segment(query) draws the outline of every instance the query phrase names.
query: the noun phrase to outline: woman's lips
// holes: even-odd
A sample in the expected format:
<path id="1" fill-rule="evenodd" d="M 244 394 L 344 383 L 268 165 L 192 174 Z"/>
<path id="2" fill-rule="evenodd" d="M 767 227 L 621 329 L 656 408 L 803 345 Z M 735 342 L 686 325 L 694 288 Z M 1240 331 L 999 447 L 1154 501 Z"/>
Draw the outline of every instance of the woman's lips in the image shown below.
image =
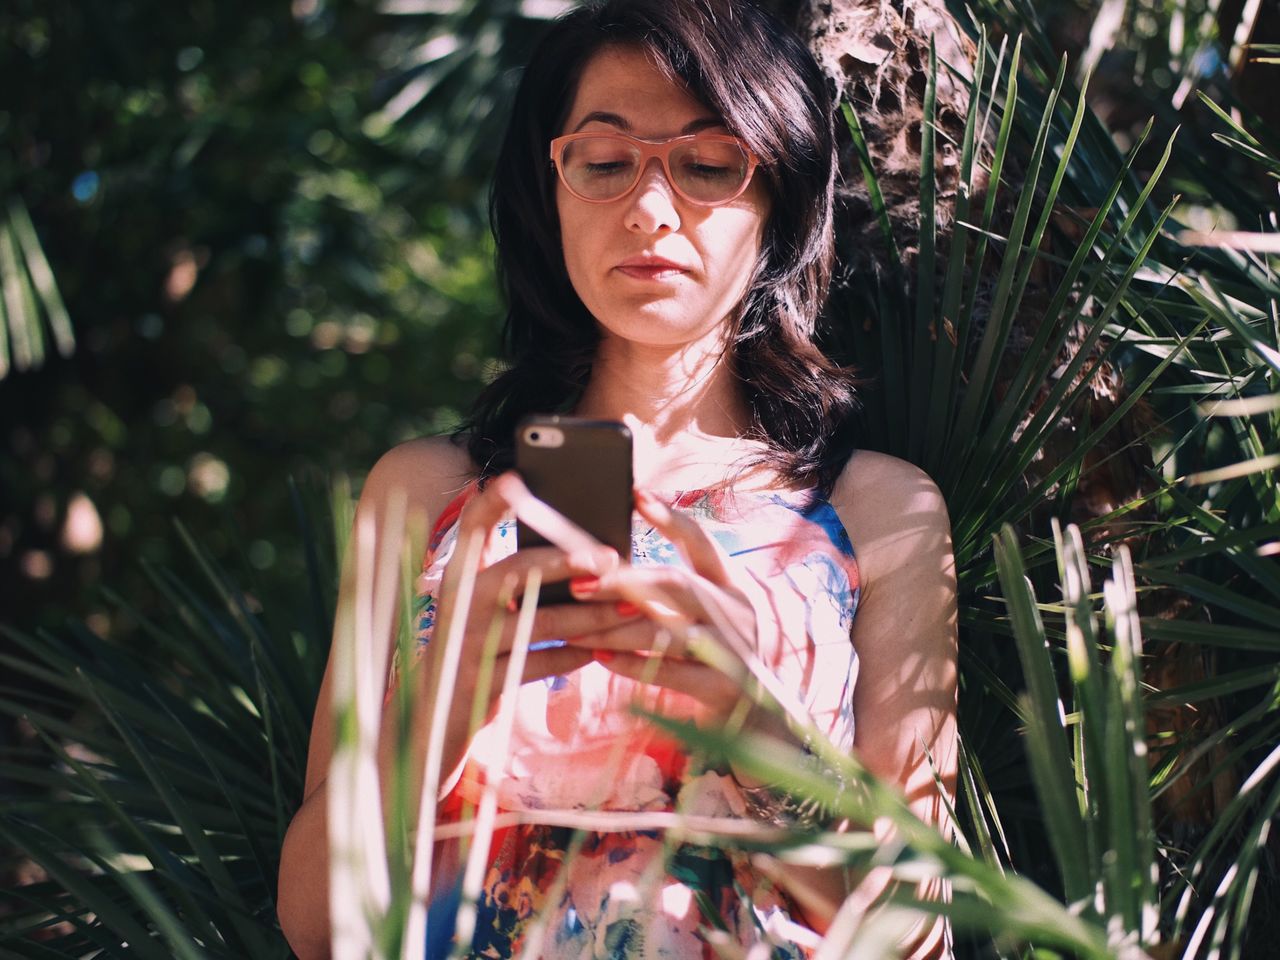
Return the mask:
<path id="1" fill-rule="evenodd" d="M 625 275 L 636 279 L 652 281 L 673 279 L 682 275 L 684 271 L 678 268 L 670 267 L 653 267 L 621 266 L 616 269 Z"/>
<path id="2" fill-rule="evenodd" d="M 686 270 L 678 265 L 670 262 L 661 260 L 641 261 L 636 260 L 619 264 L 615 269 L 627 276 L 638 280 L 659 281 L 674 279 L 685 274 Z"/>

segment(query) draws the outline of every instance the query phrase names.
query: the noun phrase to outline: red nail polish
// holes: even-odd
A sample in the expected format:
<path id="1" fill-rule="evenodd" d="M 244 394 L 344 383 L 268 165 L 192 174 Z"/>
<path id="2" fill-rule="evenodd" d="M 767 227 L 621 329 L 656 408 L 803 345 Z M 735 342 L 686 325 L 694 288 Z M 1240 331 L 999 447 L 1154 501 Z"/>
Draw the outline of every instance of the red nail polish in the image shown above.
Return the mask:
<path id="1" fill-rule="evenodd" d="M 585 575 L 575 577 L 569 580 L 569 588 L 572 595 L 580 599 L 587 597 L 595 593 L 600 588 L 600 578 L 596 576 Z"/>
<path id="2" fill-rule="evenodd" d="M 634 603 L 625 600 L 617 603 L 615 608 L 618 614 L 624 617 L 635 617 L 640 615 L 642 611 L 640 607 Z"/>

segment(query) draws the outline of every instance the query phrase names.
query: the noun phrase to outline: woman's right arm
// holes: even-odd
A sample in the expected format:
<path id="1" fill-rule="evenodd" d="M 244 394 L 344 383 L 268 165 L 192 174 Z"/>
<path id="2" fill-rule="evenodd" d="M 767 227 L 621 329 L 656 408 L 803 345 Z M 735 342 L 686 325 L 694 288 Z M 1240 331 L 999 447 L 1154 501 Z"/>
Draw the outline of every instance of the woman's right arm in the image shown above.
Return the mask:
<path id="1" fill-rule="evenodd" d="M 327 780 L 334 741 L 331 656 L 320 691 L 311 735 L 303 803 L 287 831 L 282 854 L 277 905 L 282 930 L 300 960 L 325 960 L 329 955 L 328 851 L 327 846 Z M 408 526 L 426 530 L 466 481 L 469 464 L 460 450 L 439 440 L 421 440 L 397 447 L 379 461 L 367 480 L 357 508 L 356 523 L 370 518 L 381 536 L 381 523 L 395 497 L 408 495 Z M 599 546 L 570 555 L 551 547 L 524 549 L 477 573 L 473 589 L 473 610 L 494 609 L 501 595 L 537 566 L 544 582 L 607 573 L 619 560 L 611 549 Z M 464 652 L 480 647 L 488 617 L 469 618 L 458 676 L 452 680 L 453 701 L 444 736 L 443 772 L 454 770 L 465 757 L 470 735 L 471 704 L 479 658 Z M 613 627 L 636 615 L 620 613 L 614 605 L 588 603 L 543 607 L 535 617 L 532 640 L 578 636 Z M 469 501 L 458 522 L 460 544 L 473 534 L 486 536 L 526 491 L 515 477 L 497 477 Z M 570 647 L 552 647 L 528 653 L 523 681 L 570 673 L 592 659 L 593 651 Z M 430 731 L 430 711 L 418 710 L 409 735 L 410 783 L 420 783 Z M 394 700 L 384 713 L 379 741 L 379 770 L 384 787 L 391 782 L 397 723 Z M 434 635 L 444 642 L 452 617 L 452 585 L 461 575 L 461 568 L 453 562 L 445 572 Z M 430 698 L 436 683 L 436 657 L 427 656 L 414 674 L 415 696 Z M 399 550 L 383 551 L 395 557 L 389 569 L 374 571 L 373 595 L 380 596 L 380 584 L 400 582 Z M 339 605 L 353 601 L 355 589 L 354 564 L 347 558 L 339 591 Z M 510 621 L 495 665 L 494 688 L 500 687 L 513 632 Z M 391 646 L 395 625 L 381 641 Z"/>
<path id="2" fill-rule="evenodd" d="M 278 914 L 284 934 L 300 960 L 323 960 L 329 956 L 328 852 L 327 835 L 327 781 L 334 740 L 334 720 L 332 711 L 333 659 L 331 654 L 322 680 L 312 726 L 302 804 L 288 828 L 281 855 L 277 904 Z M 465 453 L 444 438 L 431 438 L 404 443 L 385 454 L 372 469 L 365 483 L 356 510 L 357 524 L 370 519 L 380 538 L 385 515 L 398 498 L 406 499 L 408 528 L 425 530 L 468 480 L 469 466 Z M 355 593 L 354 551 L 348 551 L 339 587 L 339 606 L 353 602 Z M 374 571 L 374 596 L 380 595 L 379 585 L 389 578 L 399 584 L 399 550 L 391 569 Z M 379 639 L 390 647 L 397 624 L 392 620 L 393 632 Z"/>

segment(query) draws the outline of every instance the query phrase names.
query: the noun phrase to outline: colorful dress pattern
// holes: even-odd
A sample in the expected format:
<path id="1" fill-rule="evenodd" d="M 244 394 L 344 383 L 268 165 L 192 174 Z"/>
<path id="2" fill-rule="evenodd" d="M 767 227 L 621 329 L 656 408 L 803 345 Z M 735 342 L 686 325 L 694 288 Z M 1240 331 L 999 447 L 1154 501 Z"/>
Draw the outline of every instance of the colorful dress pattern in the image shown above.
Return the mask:
<path id="1" fill-rule="evenodd" d="M 543 958 L 604 959 L 715 957 L 705 931 L 718 929 L 745 947 L 763 941 L 774 958 L 802 958 L 813 935 L 798 924 L 790 899 L 754 872 L 743 856 L 732 851 L 668 842 L 656 830 L 588 834 L 571 857 L 566 856 L 574 831 L 535 822 L 497 832 L 468 958 L 506 958 L 519 955 L 537 918 Z M 698 766 L 680 745 L 655 731 L 631 707 L 697 722 L 702 706 L 691 697 L 620 677 L 596 662 L 566 675 L 521 686 L 512 740 L 500 746 L 491 727 L 481 729 L 471 744 L 463 774 L 443 809 L 478 802 L 485 783 L 494 784 L 501 809 L 527 812 L 545 810 L 679 811 L 710 816 L 747 817 L 744 801 L 732 777 Z M 728 554 L 738 571 L 753 581 L 758 620 L 765 625 L 757 642 L 759 655 L 837 745 L 853 747 L 852 695 L 859 663 L 849 636 L 859 597 L 858 569 L 847 533 L 829 500 L 815 491 L 755 493 L 690 490 L 664 499 L 695 517 Z M 474 486 L 452 501 L 436 525 L 418 588 L 418 649 L 432 641 L 440 582 L 457 540 L 457 519 Z M 675 546 L 636 514 L 632 534 L 634 565 L 685 564 Z M 492 563 L 515 550 L 515 524 L 503 522 L 491 537 L 484 563 Z"/>

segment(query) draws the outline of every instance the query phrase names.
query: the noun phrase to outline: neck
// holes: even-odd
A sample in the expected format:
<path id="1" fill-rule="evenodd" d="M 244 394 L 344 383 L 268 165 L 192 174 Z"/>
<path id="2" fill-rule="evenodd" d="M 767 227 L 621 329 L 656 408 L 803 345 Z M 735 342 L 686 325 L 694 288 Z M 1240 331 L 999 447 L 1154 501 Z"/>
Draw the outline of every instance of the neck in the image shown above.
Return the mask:
<path id="1" fill-rule="evenodd" d="M 676 346 L 654 346 L 607 336 L 600 343 L 589 380 L 577 408 L 578 415 L 610 419 L 636 419 L 659 443 L 672 443 L 689 434 L 701 438 L 740 438 L 750 423 L 742 391 L 728 367 L 726 348 L 717 332 L 702 341 Z"/>
<path id="2" fill-rule="evenodd" d="M 741 454 L 741 440 L 751 422 L 741 387 L 729 368 L 726 346 L 718 330 L 700 341 L 672 347 L 642 344 L 605 335 L 599 345 L 589 381 L 574 413 L 586 417 L 619 420 L 627 424 L 635 437 L 637 480 L 641 484 L 674 469 L 680 472 L 717 462 L 716 475 L 727 460 Z"/>

